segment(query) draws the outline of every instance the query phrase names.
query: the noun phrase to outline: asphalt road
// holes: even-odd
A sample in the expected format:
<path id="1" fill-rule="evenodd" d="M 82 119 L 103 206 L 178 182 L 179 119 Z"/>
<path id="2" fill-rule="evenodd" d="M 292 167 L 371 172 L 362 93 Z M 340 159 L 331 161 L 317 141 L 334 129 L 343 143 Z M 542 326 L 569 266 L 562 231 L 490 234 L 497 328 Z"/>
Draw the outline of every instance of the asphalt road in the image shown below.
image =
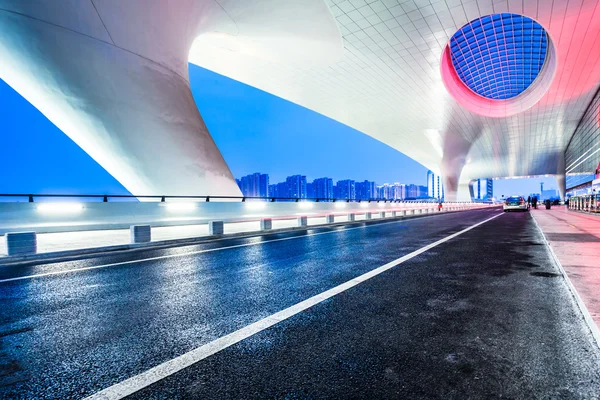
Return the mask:
<path id="1" fill-rule="evenodd" d="M 133 394 L 131 398 L 491 398 L 595 398 L 600 392 L 600 355 L 564 281 L 550 259 L 542 238 L 528 213 L 504 214 L 363 282 Z M 93 394 L 338 285 L 500 213 L 496 208 L 369 225 L 364 224 L 227 240 L 186 247 L 120 254 L 73 262 L 0 269 L 0 398 L 81 398 Z M 5 281 L 11 279 L 61 271 L 57 274 Z"/>

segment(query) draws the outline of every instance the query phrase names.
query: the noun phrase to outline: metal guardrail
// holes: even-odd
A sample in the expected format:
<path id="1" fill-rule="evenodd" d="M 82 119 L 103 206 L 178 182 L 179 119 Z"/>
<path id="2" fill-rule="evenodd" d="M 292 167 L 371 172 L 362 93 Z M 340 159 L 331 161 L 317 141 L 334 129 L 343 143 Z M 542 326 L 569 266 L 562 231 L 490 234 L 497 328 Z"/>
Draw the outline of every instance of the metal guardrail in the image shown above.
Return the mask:
<path id="1" fill-rule="evenodd" d="M 572 196 L 569 200 L 568 207 L 571 210 L 584 212 L 591 213 L 600 213 L 600 194 L 591 194 L 587 195 Z"/>
<path id="2" fill-rule="evenodd" d="M 29 202 L 34 202 L 36 198 L 43 198 L 102 199 L 103 202 L 109 202 L 109 199 L 154 199 L 160 202 L 165 202 L 169 199 L 177 199 L 198 200 L 208 202 L 216 200 L 240 200 L 241 202 L 252 201 L 285 202 L 298 202 L 302 201 L 315 202 L 354 202 L 359 203 L 363 202 L 404 203 L 410 204 L 417 203 L 439 203 L 434 199 L 397 200 L 391 199 L 357 199 L 335 198 L 308 198 L 286 197 L 263 197 L 241 196 L 197 196 L 149 195 L 124 195 L 92 194 L 12 194 L 0 194 L 0 198 L 4 197 L 17 198 L 27 198 Z M 458 204 L 472 202 L 452 202 Z"/>

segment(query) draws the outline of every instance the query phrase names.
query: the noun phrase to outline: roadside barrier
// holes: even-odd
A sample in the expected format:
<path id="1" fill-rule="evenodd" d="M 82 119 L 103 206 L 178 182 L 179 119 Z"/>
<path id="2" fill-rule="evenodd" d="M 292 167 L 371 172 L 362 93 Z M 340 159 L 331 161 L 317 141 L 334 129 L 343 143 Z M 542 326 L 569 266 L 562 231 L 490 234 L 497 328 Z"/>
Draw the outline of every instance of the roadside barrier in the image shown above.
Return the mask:
<path id="1" fill-rule="evenodd" d="M 306 228 L 311 220 L 313 226 L 323 225 L 323 220 L 326 225 L 336 223 L 336 217 L 345 217 L 346 222 L 353 222 L 368 221 L 373 219 L 373 212 L 377 214 L 377 219 L 401 218 L 418 214 L 436 214 L 440 211 L 453 211 L 491 207 L 491 204 L 470 203 L 457 207 L 447 207 L 443 209 L 433 208 L 428 204 L 411 204 L 397 205 L 392 209 L 393 203 L 384 204 L 380 203 L 372 203 L 371 207 L 376 208 L 387 207 L 387 210 L 364 209 L 360 210 L 353 208 L 347 211 L 343 211 L 324 213 L 307 213 L 307 215 L 277 215 L 273 217 L 265 217 L 258 214 L 246 218 L 222 220 L 211 220 L 204 222 L 208 227 L 208 235 L 213 236 L 225 235 L 225 225 L 247 222 L 260 222 L 260 231 L 272 231 L 274 221 L 297 221 L 285 228 L 295 227 Z M 37 231 L 17 231 L 15 232 L 6 232 L 6 254 L 11 256 L 37 254 Z M 155 225 L 151 224 L 135 224 L 129 226 L 130 236 L 130 244 L 139 244 L 152 242 L 152 230 Z M 324 208 L 340 209 L 339 204 L 345 205 L 345 203 L 340 203 L 334 207 L 335 203 L 330 203 Z M 290 203 L 297 207 L 302 208 L 304 203 Z M 575 203 L 569 205 L 569 208 L 575 208 Z M 260 205 L 265 205 L 271 203 L 254 203 Z M 267 213 L 266 206 L 261 211 Z M 247 230 L 249 232 L 255 231 L 256 228 Z M 107 203 L 94 203 L 102 205 Z M 142 207 L 145 203 L 139 203 Z M 368 206 L 370 203 L 362 203 Z M 182 223 L 181 226 L 187 225 Z"/>

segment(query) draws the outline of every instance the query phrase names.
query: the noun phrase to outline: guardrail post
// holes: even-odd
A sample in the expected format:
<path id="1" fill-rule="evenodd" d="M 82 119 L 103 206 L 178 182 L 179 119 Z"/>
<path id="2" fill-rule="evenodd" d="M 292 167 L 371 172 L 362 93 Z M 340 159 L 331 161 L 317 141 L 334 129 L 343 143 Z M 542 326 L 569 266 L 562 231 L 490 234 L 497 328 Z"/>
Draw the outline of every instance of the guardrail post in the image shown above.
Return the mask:
<path id="1" fill-rule="evenodd" d="M 328 214 L 330 215 L 326 215 L 326 222 L 327 224 L 331 224 L 335 222 L 334 221 L 335 219 L 333 214 Z"/>
<path id="2" fill-rule="evenodd" d="M 365 215 L 365 219 L 368 220 L 372 219 L 372 213 L 370 212 L 366 212 Z"/>
<path id="3" fill-rule="evenodd" d="M 353 213 L 349 213 L 347 216 L 347 220 L 351 222 L 354 222 L 355 220 L 355 214 Z"/>
<path id="4" fill-rule="evenodd" d="M 37 254 L 37 237 L 35 232 L 16 232 L 14 233 L 6 233 L 5 237 L 6 243 L 6 247 L 7 255 L 11 256 L 16 255 Z"/>
<path id="5" fill-rule="evenodd" d="M 151 241 L 151 229 L 150 225 L 131 225 L 130 228 L 130 243 L 134 244 L 137 243 L 145 243 Z"/>
<path id="6" fill-rule="evenodd" d="M 270 218 L 262 218 L 260 221 L 260 229 L 264 231 L 273 229 L 272 228 L 272 219 Z"/>
<path id="7" fill-rule="evenodd" d="M 301 216 L 297 218 L 298 227 L 306 227 L 308 225 L 307 222 L 307 216 Z"/>
<path id="8" fill-rule="evenodd" d="M 220 235 L 224 234 L 224 222 L 222 221 L 211 221 L 208 223 L 209 229 L 209 235 Z"/>

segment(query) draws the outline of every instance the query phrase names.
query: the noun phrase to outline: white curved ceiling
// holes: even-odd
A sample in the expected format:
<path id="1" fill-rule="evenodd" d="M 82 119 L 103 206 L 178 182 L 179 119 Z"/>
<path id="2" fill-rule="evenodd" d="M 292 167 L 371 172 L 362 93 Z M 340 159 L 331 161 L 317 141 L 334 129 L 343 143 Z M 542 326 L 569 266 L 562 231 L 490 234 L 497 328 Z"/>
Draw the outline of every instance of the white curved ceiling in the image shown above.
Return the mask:
<path id="1" fill-rule="evenodd" d="M 596 0 L 440 0 L 326 0 L 330 11 L 336 20 L 343 38 L 343 56 L 337 60 L 325 59 L 325 65 L 305 66 L 285 57 L 271 58 L 246 52 L 227 44 L 236 42 L 235 37 L 222 34 L 219 41 L 212 35 L 202 35 L 195 41 L 190 54 L 190 62 L 271 93 L 320 113 L 372 136 L 408 155 L 433 170 L 467 183 L 472 178 L 520 176 L 561 173 L 563 151 L 600 82 L 600 2 Z M 556 47 L 558 58 L 556 75 L 548 91 L 537 104 L 527 111 L 507 118 L 482 117 L 464 109 L 448 94 L 441 79 L 440 58 L 449 38 L 467 22 L 480 16 L 508 12 L 526 15 L 540 22 L 548 32 Z M 294 1 L 271 1 L 277 8 L 278 23 L 302 21 L 310 27 L 310 19 L 298 14 L 298 8 L 286 6 Z M 311 50 L 307 43 L 298 43 L 304 53 Z M 249 17 L 240 12 L 239 18 Z"/>

